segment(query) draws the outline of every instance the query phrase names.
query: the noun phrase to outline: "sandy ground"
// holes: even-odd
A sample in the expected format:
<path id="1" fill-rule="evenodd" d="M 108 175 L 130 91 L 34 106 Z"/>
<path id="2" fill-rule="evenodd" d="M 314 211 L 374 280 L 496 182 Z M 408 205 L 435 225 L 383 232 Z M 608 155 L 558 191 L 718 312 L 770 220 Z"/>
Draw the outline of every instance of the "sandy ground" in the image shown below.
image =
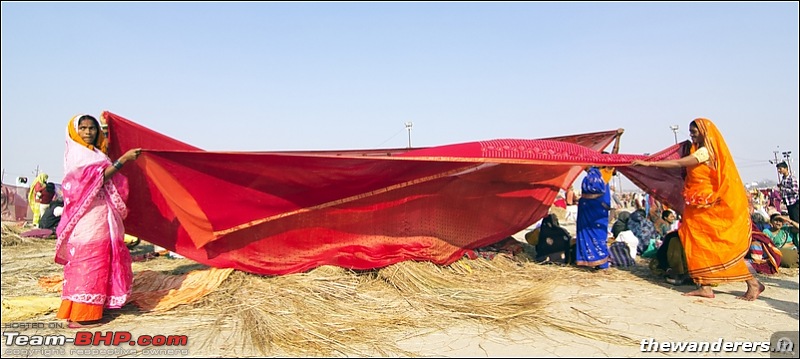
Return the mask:
<path id="1" fill-rule="evenodd" d="M 774 332 L 793 331 L 794 343 L 797 343 L 798 313 L 798 278 L 796 270 L 769 277 L 759 277 L 767 288 L 759 300 L 750 302 L 737 299 L 745 290 L 745 283 L 722 285 L 716 289 L 716 298 L 712 299 L 682 296 L 681 294 L 693 290 L 693 286 L 674 287 L 668 284 L 656 283 L 649 280 L 612 281 L 600 279 L 589 283 L 569 283 L 558 288 L 552 295 L 560 300 L 551 309 L 567 319 L 584 321 L 588 327 L 604 329 L 631 337 L 630 342 L 610 343 L 593 340 L 547 328 L 540 336 L 500 336 L 483 337 L 471 335 L 469 328 L 460 328 L 450 333 L 437 333 L 410 343 L 425 349 L 419 351 L 432 356 L 461 357 L 630 357 L 640 356 L 653 357 L 669 356 L 692 357 L 700 356 L 769 357 L 769 353 L 739 350 L 731 352 L 669 352 L 643 351 L 642 340 L 648 340 L 645 349 L 651 348 L 650 339 L 656 342 L 747 342 L 769 342 Z"/>
<path id="2" fill-rule="evenodd" d="M 770 353 L 762 351 L 759 343 L 754 349 L 725 350 L 737 342 L 769 342 L 775 332 L 794 331 L 786 334 L 797 344 L 798 316 L 798 269 L 784 269 L 774 276 L 757 276 L 767 288 L 758 300 L 750 302 L 737 299 L 746 289 L 745 283 L 724 284 L 716 288 L 716 299 L 681 296 L 686 292 L 693 290 L 693 286 L 673 286 L 651 275 L 641 259 L 638 267 L 610 275 L 594 272 L 585 280 L 562 283 L 550 294 L 549 312 L 566 321 L 585 323 L 587 328 L 604 330 L 628 338 L 614 342 L 592 339 L 552 327 L 546 327 L 535 333 L 512 330 L 508 332 L 495 328 L 465 326 L 429 333 L 408 333 L 407 338 L 396 339 L 398 345 L 414 356 L 429 357 L 677 357 L 770 357 Z M 73 338 L 77 331 L 61 327 L 63 323 L 49 313 L 19 322 L 3 322 L 2 357 L 207 357 L 260 356 L 252 348 L 232 346 L 231 336 L 238 335 L 224 328 L 217 334 L 206 331 L 215 318 L 201 312 L 190 315 L 134 317 L 130 320 L 115 320 L 95 330 L 110 331 L 128 331 L 134 336 L 147 334 L 186 335 L 190 345 L 170 349 L 118 347 L 97 347 L 30 345 L 17 345 L 8 338 L 12 332 L 28 335 L 62 335 Z M 15 252 L 3 248 L 3 298 L 29 294 L 19 288 L 44 273 L 39 263 L 23 264 L 33 256 L 40 260 L 50 261 L 53 255 L 47 251 L 10 258 L 7 254 Z M 664 342 L 686 343 L 707 342 L 721 347 L 719 351 L 649 351 Z M 172 260 L 177 265 L 186 265 L 190 260 Z M 364 357 L 382 356 L 375 353 L 363 353 Z M 51 267 L 57 273 L 59 266 Z"/>

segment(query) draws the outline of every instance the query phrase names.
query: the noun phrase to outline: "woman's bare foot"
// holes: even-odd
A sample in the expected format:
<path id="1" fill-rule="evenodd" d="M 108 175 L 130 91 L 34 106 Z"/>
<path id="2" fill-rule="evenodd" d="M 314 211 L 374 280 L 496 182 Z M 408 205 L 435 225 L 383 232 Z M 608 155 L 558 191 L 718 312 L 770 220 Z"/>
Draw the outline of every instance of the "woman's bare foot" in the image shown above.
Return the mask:
<path id="1" fill-rule="evenodd" d="M 739 299 L 749 301 L 753 301 L 758 298 L 759 295 L 765 290 L 765 286 L 755 279 L 752 279 L 747 281 L 748 288 L 746 293 L 742 296 L 736 298 Z"/>
<path id="2" fill-rule="evenodd" d="M 702 285 L 704 286 L 701 286 L 696 290 L 686 293 L 682 294 L 685 296 L 697 296 L 709 298 L 715 298 L 715 295 L 713 291 L 710 286 Z"/>

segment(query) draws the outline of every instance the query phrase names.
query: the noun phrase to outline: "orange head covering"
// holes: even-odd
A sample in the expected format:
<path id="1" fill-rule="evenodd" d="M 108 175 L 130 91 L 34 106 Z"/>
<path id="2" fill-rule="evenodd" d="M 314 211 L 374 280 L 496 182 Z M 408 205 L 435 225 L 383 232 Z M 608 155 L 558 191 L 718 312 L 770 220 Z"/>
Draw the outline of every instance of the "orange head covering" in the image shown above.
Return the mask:
<path id="1" fill-rule="evenodd" d="M 100 149 L 103 153 L 107 153 L 108 141 L 102 129 L 99 121 L 91 115 L 85 114 L 80 114 L 71 118 L 68 124 L 68 129 L 69 137 L 75 142 L 92 150 L 96 148 Z M 84 141 L 78 133 L 77 130 L 80 120 L 85 120 L 88 119 L 94 121 L 97 128 L 98 133 L 94 144 L 89 144 Z"/>
<path id="2" fill-rule="evenodd" d="M 703 136 L 703 142 L 702 146 L 698 146 L 697 144 L 693 144 L 693 152 L 699 148 L 699 147 L 705 147 L 709 154 L 708 166 L 716 170 L 718 167 L 718 156 L 721 149 L 720 144 L 727 149 L 720 133 L 716 126 L 709 120 L 705 118 L 697 118 L 691 122 L 696 125 L 700 134 Z"/>

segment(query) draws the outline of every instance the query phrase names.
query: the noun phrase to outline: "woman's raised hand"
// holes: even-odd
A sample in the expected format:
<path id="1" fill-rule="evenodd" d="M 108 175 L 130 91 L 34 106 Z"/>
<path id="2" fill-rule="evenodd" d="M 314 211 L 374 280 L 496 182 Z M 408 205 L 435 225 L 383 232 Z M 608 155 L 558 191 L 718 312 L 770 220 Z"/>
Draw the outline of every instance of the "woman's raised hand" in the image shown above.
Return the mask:
<path id="1" fill-rule="evenodd" d="M 122 156 L 125 160 L 124 162 L 126 162 L 130 160 L 136 160 L 139 156 L 141 153 L 142 149 L 140 148 L 136 148 L 128 151 Z"/>

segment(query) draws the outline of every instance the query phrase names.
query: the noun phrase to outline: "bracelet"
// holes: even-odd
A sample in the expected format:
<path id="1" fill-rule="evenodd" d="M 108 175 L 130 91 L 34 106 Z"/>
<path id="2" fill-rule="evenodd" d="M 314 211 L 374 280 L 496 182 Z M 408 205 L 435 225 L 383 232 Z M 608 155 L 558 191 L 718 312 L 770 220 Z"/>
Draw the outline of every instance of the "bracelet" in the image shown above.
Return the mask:
<path id="1" fill-rule="evenodd" d="M 118 160 L 117 160 L 112 164 L 117 170 L 121 170 L 123 166 L 123 163 Z"/>

